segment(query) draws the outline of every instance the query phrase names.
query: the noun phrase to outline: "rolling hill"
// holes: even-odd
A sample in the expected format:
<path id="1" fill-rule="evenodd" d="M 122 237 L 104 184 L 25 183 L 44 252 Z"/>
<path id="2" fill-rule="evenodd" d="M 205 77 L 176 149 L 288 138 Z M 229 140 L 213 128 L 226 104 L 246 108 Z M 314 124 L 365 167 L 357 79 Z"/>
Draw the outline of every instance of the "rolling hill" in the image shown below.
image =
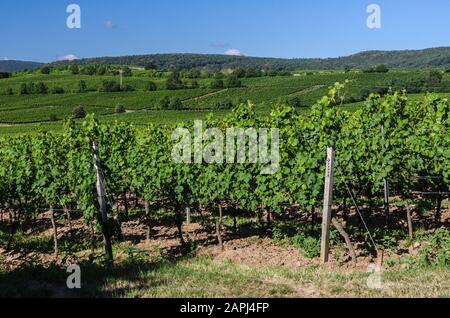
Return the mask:
<path id="1" fill-rule="evenodd" d="M 44 64 L 42 63 L 26 61 L 8 60 L 3 60 L 1 61 L 0 62 L 0 71 L 9 72 L 24 71 L 22 70 L 29 69 L 35 69 L 43 66 Z"/>
<path id="2" fill-rule="evenodd" d="M 159 69 L 179 69 L 177 70 L 197 68 L 200 69 L 217 70 L 236 67 L 264 69 L 299 70 L 299 69 L 308 70 L 327 70 L 342 69 L 346 67 L 362 69 L 373 67 L 382 64 L 384 64 L 391 68 L 408 69 L 431 68 L 450 68 L 450 47 L 441 47 L 421 50 L 377 51 L 367 51 L 348 56 L 342 57 L 322 59 L 289 59 L 254 57 L 198 54 L 163 54 L 141 55 L 114 57 L 100 57 L 83 59 L 71 62 L 54 62 L 55 65 L 74 63 L 81 65 L 102 64 L 110 64 L 144 66 L 150 62 L 154 63 Z"/>

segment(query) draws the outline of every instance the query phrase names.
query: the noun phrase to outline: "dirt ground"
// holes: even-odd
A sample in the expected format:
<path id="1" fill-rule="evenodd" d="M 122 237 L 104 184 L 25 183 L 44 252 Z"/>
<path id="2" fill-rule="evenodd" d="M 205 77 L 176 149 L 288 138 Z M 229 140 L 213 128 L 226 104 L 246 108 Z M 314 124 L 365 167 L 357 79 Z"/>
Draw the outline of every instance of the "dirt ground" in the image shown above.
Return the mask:
<path id="1" fill-rule="evenodd" d="M 215 262 L 223 262 L 230 261 L 240 265 L 252 267 L 283 267 L 291 269 L 307 266 L 320 265 L 319 258 L 311 259 L 303 256 L 300 250 L 288 244 L 277 243 L 267 236 L 249 231 L 239 231 L 235 234 L 229 229 L 224 229 L 222 234 L 224 239 L 223 250 L 218 247 L 214 225 L 210 224 L 203 226 L 197 222 L 188 225 L 183 223 L 183 234 L 186 241 L 195 243 L 194 255 L 211 257 Z M 180 250 L 180 241 L 176 227 L 170 227 L 159 225 L 152 227 L 150 241 L 146 240 L 146 226 L 137 219 L 122 223 L 123 242 L 116 242 L 121 246 L 133 246 L 139 249 L 152 252 L 156 249 L 167 255 L 176 255 Z M 7 252 L 0 246 L 0 253 L 3 267 L 11 270 L 25 264 L 36 263 L 47 265 L 53 264 L 64 265 L 76 262 L 79 257 L 85 258 L 89 254 L 88 250 L 68 256 L 55 258 L 51 252 L 47 253 L 15 251 Z M 374 257 L 364 255 L 359 248 L 358 244 L 354 245 L 357 256 L 357 264 L 354 264 L 349 256 L 345 244 L 332 248 L 330 252 L 330 260 L 326 267 L 353 270 L 366 269 L 369 264 L 377 261 Z M 24 234 L 42 237 L 52 237 L 52 232 L 49 213 L 42 213 L 31 230 L 27 230 Z M 81 216 L 72 221 L 72 240 L 76 242 L 86 242 L 89 237 L 89 230 Z M 58 240 L 69 237 L 69 227 L 60 220 L 58 226 Z M 405 253 L 414 254 L 420 246 L 418 243 L 411 247 Z M 443 211 L 442 219 L 447 223 L 450 219 L 450 211 Z M 383 258 L 394 257 L 401 257 L 387 252 Z M 98 247 L 101 247 L 101 238 L 97 237 Z"/>

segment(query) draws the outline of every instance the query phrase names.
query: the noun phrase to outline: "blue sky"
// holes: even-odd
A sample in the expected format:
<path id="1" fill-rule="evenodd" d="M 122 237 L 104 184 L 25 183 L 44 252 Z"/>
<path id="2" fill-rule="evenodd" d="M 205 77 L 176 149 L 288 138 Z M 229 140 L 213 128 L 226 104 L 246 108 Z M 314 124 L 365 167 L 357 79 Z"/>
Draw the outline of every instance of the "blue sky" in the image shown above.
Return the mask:
<path id="1" fill-rule="evenodd" d="M 42 61 L 51 61 L 70 54 L 80 57 L 111 56 L 153 53 L 211 53 L 240 52 L 245 55 L 289 58 L 300 57 L 335 57 L 373 49 L 415 49 L 440 46 L 450 46 L 450 1 L 446 0 L 279 0 L 70 0 L 0 0 L 0 58 Z M 82 29 L 75 30 L 66 28 L 66 8 L 71 2 L 81 6 Z M 378 30 L 368 29 L 366 23 L 367 18 L 366 7 L 372 3 L 380 4 L 382 12 L 382 28 Z"/>

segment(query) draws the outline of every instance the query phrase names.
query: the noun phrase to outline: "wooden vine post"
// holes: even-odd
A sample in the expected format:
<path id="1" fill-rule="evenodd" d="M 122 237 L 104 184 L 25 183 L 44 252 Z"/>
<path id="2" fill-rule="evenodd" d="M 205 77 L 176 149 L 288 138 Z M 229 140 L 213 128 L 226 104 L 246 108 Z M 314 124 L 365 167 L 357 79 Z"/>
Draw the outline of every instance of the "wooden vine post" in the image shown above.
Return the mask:
<path id="1" fill-rule="evenodd" d="M 186 207 L 186 219 L 187 225 L 190 225 L 191 223 L 191 209 L 190 207 Z"/>
<path id="2" fill-rule="evenodd" d="M 390 198 L 389 189 L 389 182 L 387 178 L 385 178 L 383 179 L 384 191 L 384 209 L 386 225 L 388 226 L 389 225 L 390 207 L 389 196 Z M 383 136 L 383 140 L 385 139 L 384 136 L 385 131 L 384 129 L 384 125 L 382 125 L 381 128 L 381 132 Z"/>
<path id="3" fill-rule="evenodd" d="M 413 231 L 412 218 L 410 209 L 409 204 L 409 202 L 407 202 L 405 206 L 406 208 L 407 220 L 408 230 L 409 238 L 412 239 L 413 239 Z"/>
<path id="4" fill-rule="evenodd" d="M 329 247 L 330 227 L 332 216 L 333 187 L 334 169 L 335 155 L 335 151 L 334 147 L 328 147 L 327 152 L 326 170 L 325 177 L 324 204 L 323 211 L 322 224 L 321 247 L 321 261 L 323 264 L 328 262 L 329 254 Z"/>
<path id="5" fill-rule="evenodd" d="M 109 265 L 113 263 L 113 256 L 111 238 L 109 227 L 109 216 L 107 211 L 106 196 L 106 192 L 102 181 L 101 172 L 101 163 L 99 153 L 98 142 L 94 140 L 93 145 L 93 150 L 95 162 L 96 176 L 96 186 L 98 197 L 99 206 L 101 214 L 102 220 L 102 228 L 106 261 Z"/>
<path id="6" fill-rule="evenodd" d="M 144 203 L 145 213 L 147 226 L 146 237 L 147 242 L 149 242 L 151 237 L 151 230 L 150 213 L 150 204 L 148 200 L 145 200 Z"/>
<path id="7" fill-rule="evenodd" d="M 224 247 L 223 242 L 221 231 L 221 226 L 223 215 L 222 205 L 219 202 L 218 207 L 218 214 L 219 214 L 216 220 L 216 234 L 218 241 L 219 246 L 222 251 L 224 251 Z"/>
<path id="8" fill-rule="evenodd" d="M 50 211 L 49 212 L 53 230 L 54 248 L 54 257 L 57 258 L 58 256 L 58 236 L 57 227 L 55 219 L 55 215 L 53 206 L 51 204 L 50 209 Z"/>

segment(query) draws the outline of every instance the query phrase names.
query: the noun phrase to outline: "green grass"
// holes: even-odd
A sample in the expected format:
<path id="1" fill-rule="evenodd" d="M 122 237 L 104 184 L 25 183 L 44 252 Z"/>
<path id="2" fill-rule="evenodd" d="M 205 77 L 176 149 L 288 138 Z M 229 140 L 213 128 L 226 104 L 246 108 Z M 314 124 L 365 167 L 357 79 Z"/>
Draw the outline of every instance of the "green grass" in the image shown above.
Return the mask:
<path id="1" fill-rule="evenodd" d="M 11 272 L 0 271 L 0 297 L 177 297 L 186 298 L 209 297 L 249 297 L 253 298 L 274 297 L 450 297 L 450 269 L 416 270 L 395 270 L 382 272 L 382 290 L 371 289 L 367 286 L 368 272 L 355 270 L 331 269 L 311 266 L 294 269 L 279 268 L 249 267 L 225 261 L 217 262 L 205 257 L 184 257 L 170 261 L 160 256 L 152 256 L 145 252 L 139 254 L 135 251 L 136 258 L 127 258 L 117 262 L 113 269 L 104 269 L 101 265 L 89 263 L 81 263 L 82 288 L 78 290 L 68 290 L 65 285 L 67 276 L 65 269 L 55 266 L 48 268 L 33 265 L 21 267 Z"/>

